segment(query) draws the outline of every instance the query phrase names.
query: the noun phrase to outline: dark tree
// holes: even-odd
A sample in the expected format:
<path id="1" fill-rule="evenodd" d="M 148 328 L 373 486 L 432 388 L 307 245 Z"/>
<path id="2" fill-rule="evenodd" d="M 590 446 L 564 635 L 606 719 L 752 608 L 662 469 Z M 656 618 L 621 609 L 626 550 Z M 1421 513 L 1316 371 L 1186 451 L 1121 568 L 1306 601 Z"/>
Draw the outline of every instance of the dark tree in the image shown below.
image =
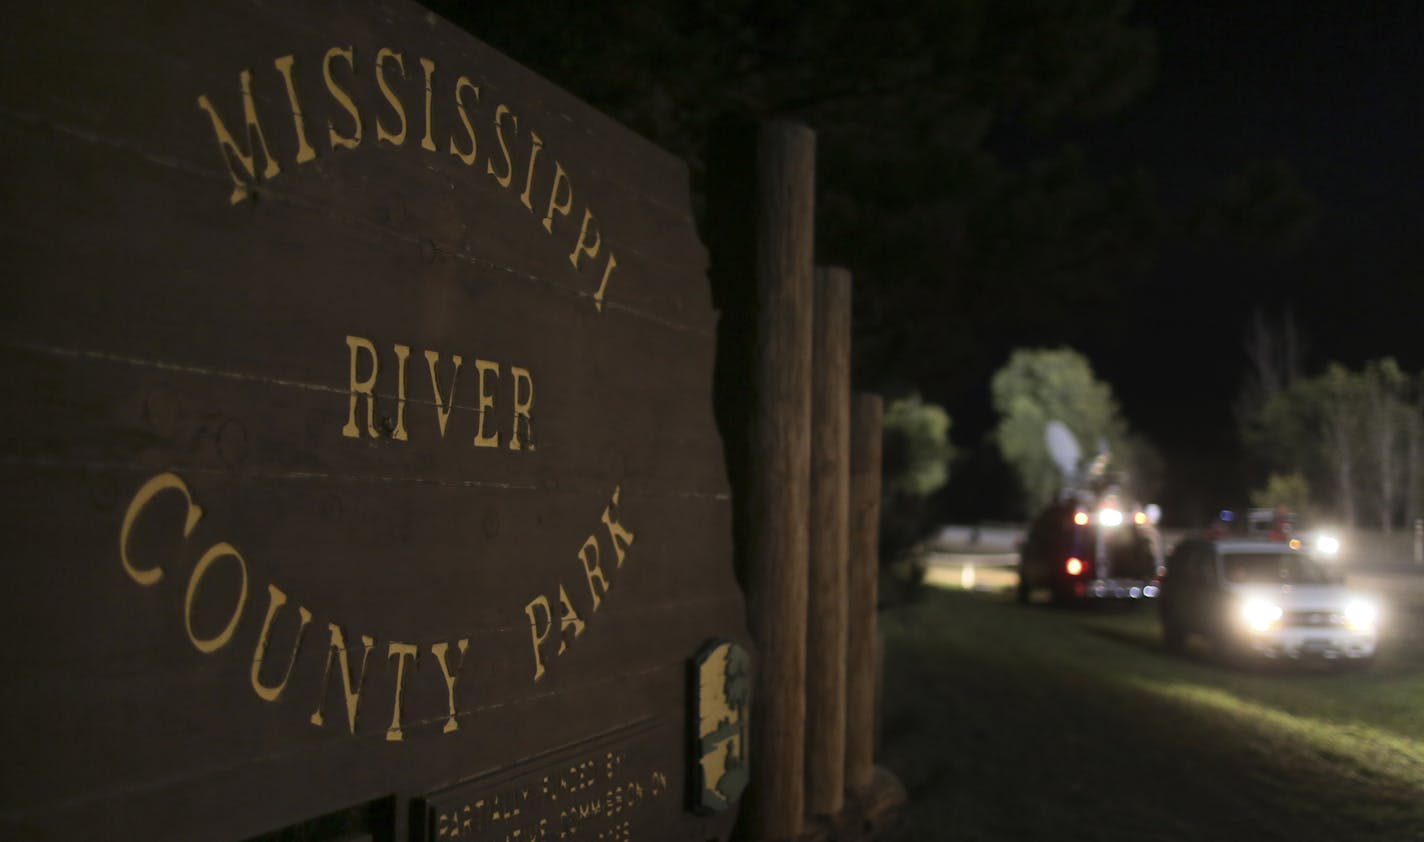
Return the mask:
<path id="1" fill-rule="evenodd" d="M 856 374 L 866 388 L 921 384 L 933 395 L 945 395 L 990 372 L 1000 350 L 1025 341 L 1072 341 L 1073 313 L 1110 311 L 1126 276 L 1146 263 L 1161 225 L 1148 179 L 1140 175 L 1104 179 L 1090 173 L 1077 149 L 1047 138 L 1051 128 L 1111 114 L 1152 84 L 1156 52 L 1152 32 L 1129 21 L 1132 0 L 920 0 L 878 5 L 840 0 L 811 4 L 766 0 L 592 4 L 538 0 L 513 5 L 432 0 L 432 8 L 688 160 L 700 188 L 712 126 L 723 116 L 794 116 L 818 130 L 818 258 L 850 267 L 856 276 Z M 1005 138 L 1035 137 L 1027 146 Z"/>

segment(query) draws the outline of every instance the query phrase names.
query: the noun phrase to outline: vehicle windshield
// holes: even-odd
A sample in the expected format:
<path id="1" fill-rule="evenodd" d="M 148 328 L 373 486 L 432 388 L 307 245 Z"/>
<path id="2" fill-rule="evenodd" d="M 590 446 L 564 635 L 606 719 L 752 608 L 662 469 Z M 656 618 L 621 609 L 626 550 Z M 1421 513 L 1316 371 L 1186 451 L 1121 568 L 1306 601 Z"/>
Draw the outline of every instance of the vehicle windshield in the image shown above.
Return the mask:
<path id="1" fill-rule="evenodd" d="M 1223 554 L 1222 559 L 1224 576 L 1228 582 L 1239 583 L 1321 584 L 1329 583 L 1329 576 L 1318 564 L 1303 554 L 1294 552 L 1250 552 Z"/>

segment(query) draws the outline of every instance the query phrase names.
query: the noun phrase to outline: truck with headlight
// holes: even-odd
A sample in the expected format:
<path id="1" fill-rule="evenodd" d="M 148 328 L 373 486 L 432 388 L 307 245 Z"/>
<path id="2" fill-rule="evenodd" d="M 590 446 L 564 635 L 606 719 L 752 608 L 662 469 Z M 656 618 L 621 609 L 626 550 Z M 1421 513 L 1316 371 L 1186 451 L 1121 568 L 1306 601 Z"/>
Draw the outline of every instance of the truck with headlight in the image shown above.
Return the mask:
<path id="1" fill-rule="evenodd" d="M 1157 507 L 1129 505 L 1124 497 L 1116 493 L 1096 494 L 1078 491 L 1050 504 L 1032 521 L 1019 550 L 1018 601 L 1027 603 L 1037 594 L 1046 591 L 1053 602 L 1151 599 L 1157 595 L 1163 564 L 1162 540 L 1156 524 L 1161 514 Z"/>
<path id="2" fill-rule="evenodd" d="M 1183 650 L 1193 635 L 1201 635 L 1222 658 L 1235 659 L 1247 656 L 1277 659 L 1316 658 L 1365 665 L 1373 660 L 1377 648 L 1380 613 L 1378 604 L 1370 597 L 1347 588 L 1340 577 L 1320 563 L 1297 541 L 1269 541 L 1205 537 L 1183 539 L 1170 555 L 1158 602 L 1164 644 L 1171 650 Z"/>
<path id="3" fill-rule="evenodd" d="M 1299 515 L 1283 507 L 1272 508 L 1252 508 L 1247 511 L 1244 525 L 1246 537 L 1258 540 L 1270 540 L 1290 543 L 1293 548 L 1306 550 L 1319 560 L 1329 561 L 1338 556 L 1341 546 L 1338 534 L 1330 528 L 1313 527 L 1303 522 Z"/>

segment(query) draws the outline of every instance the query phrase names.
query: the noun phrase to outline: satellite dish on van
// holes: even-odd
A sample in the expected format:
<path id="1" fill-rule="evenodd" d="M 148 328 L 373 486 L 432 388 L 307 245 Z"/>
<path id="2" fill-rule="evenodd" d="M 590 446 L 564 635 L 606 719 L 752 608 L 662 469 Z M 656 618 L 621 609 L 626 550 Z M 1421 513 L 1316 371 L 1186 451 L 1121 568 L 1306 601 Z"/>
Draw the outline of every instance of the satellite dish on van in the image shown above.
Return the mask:
<path id="1" fill-rule="evenodd" d="M 1051 458 L 1060 469 L 1066 479 L 1072 476 L 1077 468 L 1080 456 L 1080 447 L 1074 435 L 1062 421 L 1052 420 L 1045 425 L 1045 441 Z"/>

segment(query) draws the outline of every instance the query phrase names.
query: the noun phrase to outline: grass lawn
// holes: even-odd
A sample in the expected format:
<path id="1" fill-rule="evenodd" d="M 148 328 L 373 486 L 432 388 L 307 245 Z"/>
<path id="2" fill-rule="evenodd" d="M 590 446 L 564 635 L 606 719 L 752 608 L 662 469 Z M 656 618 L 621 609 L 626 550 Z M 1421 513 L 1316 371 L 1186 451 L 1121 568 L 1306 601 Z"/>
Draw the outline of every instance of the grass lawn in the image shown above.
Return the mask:
<path id="1" fill-rule="evenodd" d="M 1195 650 L 1185 658 L 1161 650 L 1155 613 L 1150 610 L 1104 612 L 1015 605 L 1008 597 L 928 589 L 918 601 L 882 612 L 886 643 L 882 763 L 898 773 L 911 795 L 905 838 L 916 840 L 1303 840 L 1424 840 L 1424 606 L 1395 609 L 1376 664 L 1364 672 L 1287 666 L 1255 670 L 1221 666 Z"/>

